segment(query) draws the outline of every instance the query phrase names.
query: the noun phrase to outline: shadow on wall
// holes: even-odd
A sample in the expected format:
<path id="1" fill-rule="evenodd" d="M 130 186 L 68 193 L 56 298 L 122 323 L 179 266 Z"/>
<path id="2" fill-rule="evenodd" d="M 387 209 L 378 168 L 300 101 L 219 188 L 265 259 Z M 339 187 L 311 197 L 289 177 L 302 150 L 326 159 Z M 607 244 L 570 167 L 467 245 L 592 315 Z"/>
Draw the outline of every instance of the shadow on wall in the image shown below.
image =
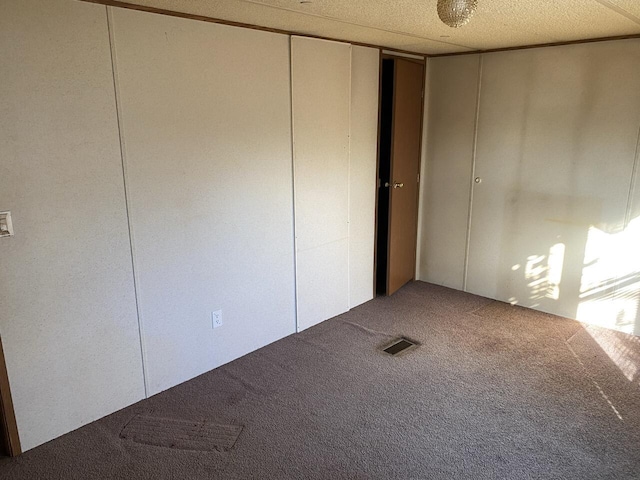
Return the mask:
<path id="1" fill-rule="evenodd" d="M 500 288 L 503 298 L 512 303 L 576 319 L 583 322 L 613 329 L 626 333 L 640 335 L 640 214 L 627 222 L 624 218 L 609 224 L 597 223 L 602 217 L 602 206 L 595 198 L 565 197 L 519 192 L 512 192 L 508 197 L 505 224 L 509 226 L 503 237 Z"/>

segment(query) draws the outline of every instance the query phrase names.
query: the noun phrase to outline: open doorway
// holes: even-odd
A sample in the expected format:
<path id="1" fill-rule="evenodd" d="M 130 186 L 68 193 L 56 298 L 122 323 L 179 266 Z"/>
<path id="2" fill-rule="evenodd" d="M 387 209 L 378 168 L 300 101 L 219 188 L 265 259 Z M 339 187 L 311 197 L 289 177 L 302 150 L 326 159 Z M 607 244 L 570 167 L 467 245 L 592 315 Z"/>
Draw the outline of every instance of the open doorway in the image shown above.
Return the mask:
<path id="1" fill-rule="evenodd" d="M 394 59 L 382 57 L 381 66 L 379 138 L 378 170 L 377 221 L 376 246 L 376 295 L 387 295 L 388 238 L 389 228 L 389 212 L 390 198 L 389 189 L 384 186 L 390 182 L 391 164 L 391 147 L 393 116 Z"/>
<path id="2" fill-rule="evenodd" d="M 424 65 L 422 61 L 384 55 L 381 60 L 379 136 L 378 155 L 378 178 L 376 236 L 376 260 L 375 287 L 377 295 L 391 295 L 405 284 L 415 278 L 419 181 L 422 128 L 424 80 Z"/>

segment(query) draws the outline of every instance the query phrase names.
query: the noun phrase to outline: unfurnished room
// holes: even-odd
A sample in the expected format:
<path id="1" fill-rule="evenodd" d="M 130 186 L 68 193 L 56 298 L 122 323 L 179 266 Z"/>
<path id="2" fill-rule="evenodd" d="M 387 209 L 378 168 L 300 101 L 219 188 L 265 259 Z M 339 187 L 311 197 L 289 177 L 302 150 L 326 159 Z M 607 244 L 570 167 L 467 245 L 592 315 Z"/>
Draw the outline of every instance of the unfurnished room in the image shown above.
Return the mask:
<path id="1" fill-rule="evenodd" d="M 0 480 L 262 479 L 429 480 L 640 479 L 640 0 L 0 0 Z"/>

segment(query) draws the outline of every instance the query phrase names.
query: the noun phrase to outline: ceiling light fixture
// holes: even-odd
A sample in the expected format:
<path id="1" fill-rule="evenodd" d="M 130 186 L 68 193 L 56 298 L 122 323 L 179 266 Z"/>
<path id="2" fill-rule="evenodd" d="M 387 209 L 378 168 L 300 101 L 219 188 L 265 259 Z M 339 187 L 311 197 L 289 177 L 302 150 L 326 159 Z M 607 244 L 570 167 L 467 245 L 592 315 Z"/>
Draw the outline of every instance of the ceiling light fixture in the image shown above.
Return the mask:
<path id="1" fill-rule="evenodd" d="M 453 28 L 458 28 L 467 24 L 475 12 L 477 7 L 477 0 L 438 0 L 437 5 L 437 9 L 438 15 L 442 22 Z"/>

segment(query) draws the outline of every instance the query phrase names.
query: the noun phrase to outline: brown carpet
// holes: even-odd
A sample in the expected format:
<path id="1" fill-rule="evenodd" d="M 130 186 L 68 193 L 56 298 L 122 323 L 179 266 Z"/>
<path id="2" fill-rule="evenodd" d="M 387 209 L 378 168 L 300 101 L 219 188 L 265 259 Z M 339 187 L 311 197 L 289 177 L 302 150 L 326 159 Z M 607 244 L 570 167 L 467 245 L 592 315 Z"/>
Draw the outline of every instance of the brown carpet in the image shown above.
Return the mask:
<path id="1" fill-rule="evenodd" d="M 640 479 L 640 372 L 632 363 L 640 351 L 638 338 L 602 330 L 557 317 L 507 305 L 441 287 L 415 281 L 390 298 L 380 298 L 297 335 L 293 335 L 231 363 L 28 452 L 19 458 L 0 461 L 0 478 L 16 479 L 449 479 Z M 118 437 L 122 429 L 137 415 L 244 426 L 234 446 L 227 451 L 193 451 L 141 444 Z M 401 335 L 422 344 L 405 355 L 391 357 L 378 349 Z"/>

